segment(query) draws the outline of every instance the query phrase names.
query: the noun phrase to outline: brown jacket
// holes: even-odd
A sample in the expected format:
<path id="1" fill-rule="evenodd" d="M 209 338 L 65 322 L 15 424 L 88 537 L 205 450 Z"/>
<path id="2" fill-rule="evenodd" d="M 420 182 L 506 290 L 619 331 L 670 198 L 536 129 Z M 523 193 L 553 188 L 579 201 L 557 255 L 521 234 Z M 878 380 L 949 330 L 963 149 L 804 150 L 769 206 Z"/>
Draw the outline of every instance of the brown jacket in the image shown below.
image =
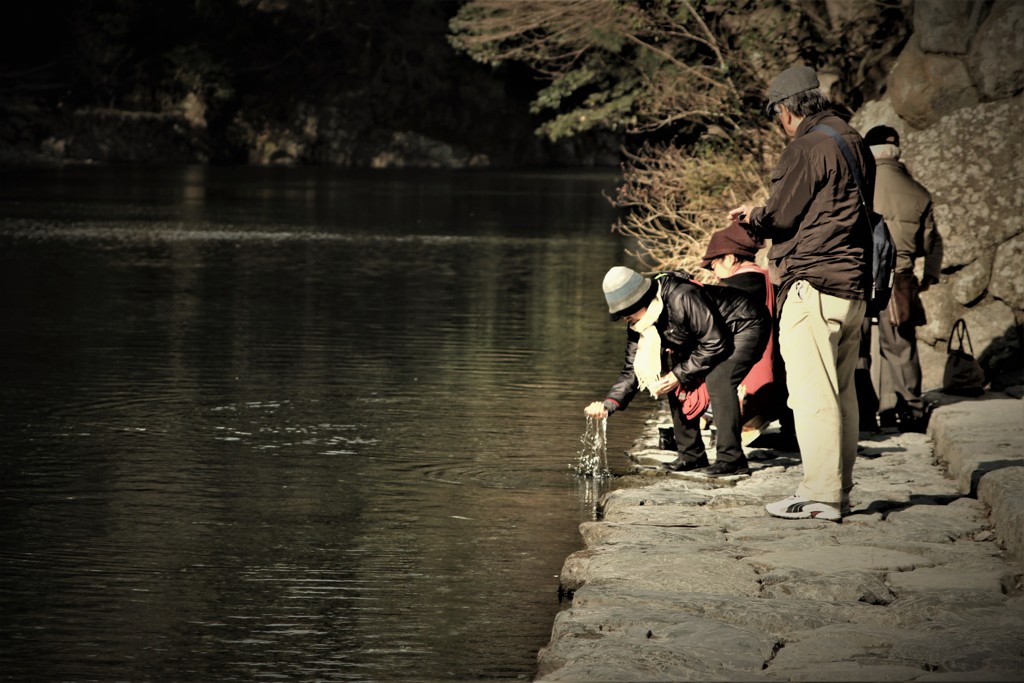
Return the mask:
<path id="1" fill-rule="evenodd" d="M 798 127 L 794 138 L 783 152 L 773 172 L 770 196 L 765 206 L 754 208 L 746 221 L 757 235 L 773 241 L 767 256 L 773 280 L 779 287 L 779 309 L 789 287 L 797 280 L 804 279 L 821 292 L 849 300 L 865 300 L 871 280 L 869 261 L 871 242 L 870 223 L 862 206 L 856 184 L 844 156 L 833 138 L 825 131 L 807 132 L 817 124 L 827 124 L 843 136 L 858 162 L 865 187 L 867 207 L 871 208 L 875 173 L 874 159 L 859 134 L 829 110 L 805 118 Z"/>
<path id="2" fill-rule="evenodd" d="M 942 243 L 937 231 L 932 211 L 932 202 L 929 192 L 911 177 L 902 163 L 894 159 L 878 159 L 875 186 L 875 210 L 885 218 L 895 244 L 897 253 L 896 273 L 913 273 L 915 258 L 924 257 L 924 277 L 937 281 L 940 275 L 942 256 Z"/>

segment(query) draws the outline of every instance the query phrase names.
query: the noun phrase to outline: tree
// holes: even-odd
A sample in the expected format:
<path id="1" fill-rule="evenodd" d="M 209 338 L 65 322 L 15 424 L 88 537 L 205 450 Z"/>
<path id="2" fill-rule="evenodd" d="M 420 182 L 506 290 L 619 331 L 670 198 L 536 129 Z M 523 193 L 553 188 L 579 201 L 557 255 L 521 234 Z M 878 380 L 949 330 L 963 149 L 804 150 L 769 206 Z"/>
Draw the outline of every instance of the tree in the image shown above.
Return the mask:
<path id="1" fill-rule="evenodd" d="M 515 60 L 531 66 L 547 83 L 534 101 L 534 111 L 549 115 L 538 131 L 554 140 L 598 127 L 635 133 L 683 127 L 693 123 L 723 123 L 732 129 L 739 129 L 743 89 L 750 79 L 734 79 L 735 68 L 711 26 L 689 1 L 622 2 L 615 0 L 473 0 L 464 6 L 451 23 L 453 45 L 470 53 L 475 59 L 492 65 Z"/>
<path id="2" fill-rule="evenodd" d="M 545 84 L 533 102 L 533 111 L 545 117 L 537 132 L 555 141 L 594 129 L 618 131 L 625 135 L 624 181 L 614 201 L 629 212 L 614 228 L 638 239 L 640 259 L 653 269 L 680 267 L 692 269 L 709 232 L 722 225 L 724 213 L 734 201 L 766 193 L 763 178 L 785 140 L 763 113 L 763 94 L 771 77 L 793 63 L 802 62 L 840 74 L 832 94 L 841 102 L 857 101 L 870 86 L 876 53 L 891 54 L 910 32 L 901 0 L 881 0 L 857 4 L 809 0 L 469 0 L 450 23 L 452 44 L 492 67 L 510 61 L 528 64 Z"/>

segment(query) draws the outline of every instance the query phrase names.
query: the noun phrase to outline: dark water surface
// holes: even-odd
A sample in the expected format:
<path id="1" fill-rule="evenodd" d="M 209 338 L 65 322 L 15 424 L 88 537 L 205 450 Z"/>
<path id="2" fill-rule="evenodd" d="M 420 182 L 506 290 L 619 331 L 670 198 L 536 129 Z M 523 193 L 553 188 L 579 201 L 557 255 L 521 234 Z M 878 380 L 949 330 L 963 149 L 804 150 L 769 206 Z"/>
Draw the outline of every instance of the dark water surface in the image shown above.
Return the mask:
<path id="1" fill-rule="evenodd" d="M 601 487 L 568 473 L 580 450 L 584 403 L 600 397 L 619 369 L 623 332 L 602 314 L 601 276 L 624 259 L 622 240 L 609 232 L 614 215 L 604 196 L 618 181 L 612 174 L 459 172 L 352 174 L 320 169 L 79 168 L 0 174 L 0 467 L 0 675 L 6 680 L 453 680 L 531 677 L 558 608 L 557 575 L 565 556 L 580 547 L 577 524 L 591 517 Z M 614 469 L 647 414 L 643 400 L 609 425 L 610 461 Z"/>

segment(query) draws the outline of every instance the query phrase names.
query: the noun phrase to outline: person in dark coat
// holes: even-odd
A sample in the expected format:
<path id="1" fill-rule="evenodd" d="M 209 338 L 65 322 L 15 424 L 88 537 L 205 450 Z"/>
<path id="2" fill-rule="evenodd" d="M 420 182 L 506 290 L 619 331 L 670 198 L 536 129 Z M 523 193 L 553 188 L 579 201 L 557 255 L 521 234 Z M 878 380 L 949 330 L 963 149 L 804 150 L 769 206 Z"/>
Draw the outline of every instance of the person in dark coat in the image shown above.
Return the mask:
<path id="1" fill-rule="evenodd" d="M 930 192 L 914 179 L 900 160 L 901 153 L 899 133 L 889 126 L 877 126 L 866 132 L 865 139 L 876 161 L 876 176 L 874 188 L 874 209 L 885 218 L 896 247 L 897 254 L 893 293 L 888 308 L 878 316 L 879 348 L 882 364 L 879 380 L 878 414 L 882 427 L 899 425 L 903 431 L 925 431 L 927 418 L 921 391 L 922 374 L 917 350 L 916 327 L 928 322 L 919 294 L 940 280 L 943 254 L 942 240 L 935 223 Z M 915 264 L 920 257 L 923 261 L 923 278 L 919 281 L 915 274 Z M 868 324 L 865 330 L 869 336 L 871 328 Z M 870 349 L 870 335 L 866 344 Z"/>
<path id="2" fill-rule="evenodd" d="M 611 318 L 628 322 L 624 366 L 603 401 L 592 402 L 584 410 L 589 417 L 602 418 L 627 407 L 639 390 L 648 390 L 653 397 L 667 396 L 672 417 L 678 457 L 665 466 L 672 471 L 704 470 L 704 475 L 715 476 L 750 473 L 740 438 L 741 418 L 737 388 L 757 360 L 761 358 L 770 333 L 770 319 L 764 306 L 738 289 L 697 284 L 686 273 L 670 272 L 649 279 L 626 267 L 611 268 L 604 278 L 603 287 Z M 700 430 L 701 401 L 694 398 L 706 392 L 712 408 L 718 433 L 716 462 L 710 466 Z"/>

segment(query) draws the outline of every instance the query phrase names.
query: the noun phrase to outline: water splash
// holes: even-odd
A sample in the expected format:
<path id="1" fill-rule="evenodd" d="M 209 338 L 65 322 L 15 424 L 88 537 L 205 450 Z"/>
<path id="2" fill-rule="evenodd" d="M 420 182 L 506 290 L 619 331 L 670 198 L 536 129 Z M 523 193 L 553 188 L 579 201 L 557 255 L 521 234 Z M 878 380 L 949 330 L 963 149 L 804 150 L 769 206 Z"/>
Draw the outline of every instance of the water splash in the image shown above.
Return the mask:
<path id="1" fill-rule="evenodd" d="M 607 418 L 600 418 L 586 417 L 586 428 L 581 438 L 581 447 L 576 464 L 569 467 L 579 476 L 600 479 L 610 478 L 612 474 L 608 468 L 607 453 Z"/>

